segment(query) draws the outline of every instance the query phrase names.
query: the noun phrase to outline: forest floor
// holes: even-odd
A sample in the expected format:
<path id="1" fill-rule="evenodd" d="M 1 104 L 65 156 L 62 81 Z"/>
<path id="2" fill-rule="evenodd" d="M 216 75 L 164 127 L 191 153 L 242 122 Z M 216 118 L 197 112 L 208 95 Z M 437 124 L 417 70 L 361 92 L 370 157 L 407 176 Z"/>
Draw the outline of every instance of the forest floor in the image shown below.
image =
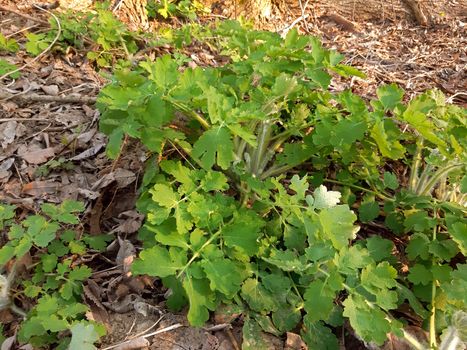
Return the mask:
<path id="1" fill-rule="evenodd" d="M 23 215 L 35 211 L 42 202 L 59 203 L 66 199 L 77 199 L 85 202 L 86 210 L 82 223 L 83 229 L 92 234 L 112 232 L 121 238 L 110 245 L 105 254 L 93 254 L 83 257 L 94 270 L 92 277 L 84 284 L 85 300 L 91 311 L 88 317 L 105 322 L 109 333 L 104 339 L 103 350 L 146 332 L 150 332 L 177 324 L 181 326 L 150 338 L 150 349 L 239 349 L 241 342 L 240 328 L 237 324 L 223 326 L 227 321 L 217 314 L 205 328 L 189 328 L 183 314 L 173 314 L 164 310 L 164 291 L 159 282 L 145 277 L 127 277 L 124 272 L 124 265 L 135 256 L 135 234 L 144 219 L 135 210 L 138 182 L 143 172 L 145 150 L 138 144 L 130 142 L 118 160 L 111 162 L 104 153 L 107 140 L 98 130 L 99 114 L 94 105 L 94 99 L 107 81 L 103 74 L 98 73 L 82 53 L 70 51 L 64 54 L 47 54 L 36 60 L 21 51 L 17 54 L 1 57 L 18 66 L 25 66 L 19 79 L 0 81 L 0 202 L 17 205 Z M 447 13 L 435 25 L 424 27 L 402 21 L 361 21 L 357 18 L 345 20 L 314 7 L 305 11 L 308 17 L 295 23 L 301 32 L 319 36 L 326 47 L 336 49 L 346 56 L 345 63 L 356 67 L 366 73 L 367 79 L 354 78 L 349 82 L 334 81 L 332 90 L 351 89 L 362 96 L 372 97 L 380 84 L 395 82 L 406 90 L 408 98 L 427 89 L 435 87 L 443 91 L 450 100 L 461 105 L 467 105 L 467 18 Z M 43 32 L 48 30 L 48 15 L 31 6 L 33 1 L 0 0 L 0 30 L 4 36 L 10 35 L 20 41 L 24 32 Z M 286 340 L 271 337 L 271 349 L 304 349 L 298 335 L 289 334 Z M 275 19 L 277 27 L 287 27 L 302 16 L 301 9 L 291 6 L 288 11 L 278 15 Z M 0 314 L 0 322 L 12 331 L 18 323 L 16 316 L 4 309 Z M 144 310 L 135 310 L 135 301 L 139 301 Z M 26 256 L 23 266 L 31 262 L 31 256 Z M 347 345 L 347 349 L 357 349 L 359 345 Z M 19 272 L 27 277 L 27 268 Z"/>

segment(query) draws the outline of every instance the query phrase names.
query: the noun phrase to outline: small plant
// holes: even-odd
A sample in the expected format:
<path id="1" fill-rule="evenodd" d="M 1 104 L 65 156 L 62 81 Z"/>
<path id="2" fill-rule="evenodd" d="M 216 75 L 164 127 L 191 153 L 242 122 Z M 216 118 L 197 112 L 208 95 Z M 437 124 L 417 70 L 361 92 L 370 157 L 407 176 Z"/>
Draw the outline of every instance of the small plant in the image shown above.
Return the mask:
<path id="1" fill-rule="evenodd" d="M 7 38 L 2 34 L 0 32 L 0 51 L 4 51 L 8 52 L 15 53 L 19 50 L 19 46 L 16 40 L 14 39 Z"/>
<path id="2" fill-rule="evenodd" d="M 17 66 L 13 64 L 12 64 L 7 61 L 3 59 L 0 59 L 0 76 L 7 74 L 7 73 L 15 71 L 17 68 Z M 16 73 L 11 73 L 9 76 L 14 79 L 16 79 L 20 77 L 20 72 L 14 72 Z"/>
<path id="3" fill-rule="evenodd" d="M 161 17 L 165 19 L 172 17 L 184 17 L 188 19 L 193 20 L 197 18 L 197 12 L 205 12 L 206 10 L 204 6 L 199 2 L 195 0 L 150 0 L 147 5 L 148 17 L 153 18 Z"/>
<path id="4" fill-rule="evenodd" d="M 0 229 L 7 230 L 8 241 L 0 249 L 0 267 L 10 261 L 16 261 L 26 254 L 30 252 L 33 258 L 35 268 L 32 277 L 22 282 L 24 296 L 35 299 L 37 303 L 27 314 L 23 311 L 18 312 L 18 308 L 13 301 L 14 296 L 10 294 L 11 280 L 8 284 L 8 288 L 4 288 L 5 299 L 10 302 L 6 306 L 23 315 L 25 319 L 18 334 L 18 340 L 38 347 L 52 345 L 57 349 L 80 349 L 83 343 L 79 343 L 74 337 L 81 338 L 83 332 L 96 334 L 88 344 L 88 348 L 93 348 L 92 343 L 98 340 L 99 336 L 103 335 L 104 330 L 102 326 L 85 320 L 84 314 L 89 309 L 81 302 L 82 282 L 90 276 L 91 269 L 83 265 L 77 266 L 70 254 L 82 255 L 91 250 L 104 250 L 109 236 L 80 236 L 68 227 L 79 224 L 78 214 L 84 210 L 82 203 L 67 200 L 58 206 L 46 203 L 41 206 L 41 213 L 29 216 L 20 223 L 15 223 L 15 206 L 0 206 Z M 14 268 L 9 274 L 14 274 Z"/>
<path id="5" fill-rule="evenodd" d="M 136 34 L 128 30 L 123 22 L 114 17 L 112 12 L 99 7 L 96 12 L 68 12 L 57 15 L 61 29 L 61 33 L 54 47 L 55 50 L 66 51 L 70 46 L 78 50 L 88 50 L 87 54 L 87 58 L 95 63 L 100 67 L 108 67 L 112 65 L 116 59 L 125 57 L 127 59 L 137 51 L 136 38 Z M 50 24 L 51 28 L 50 32 L 37 34 L 31 33 L 26 34 L 27 41 L 25 45 L 27 52 L 34 56 L 38 55 L 50 45 L 54 39 L 58 30 L 57 20 L 51 19 Z"/>

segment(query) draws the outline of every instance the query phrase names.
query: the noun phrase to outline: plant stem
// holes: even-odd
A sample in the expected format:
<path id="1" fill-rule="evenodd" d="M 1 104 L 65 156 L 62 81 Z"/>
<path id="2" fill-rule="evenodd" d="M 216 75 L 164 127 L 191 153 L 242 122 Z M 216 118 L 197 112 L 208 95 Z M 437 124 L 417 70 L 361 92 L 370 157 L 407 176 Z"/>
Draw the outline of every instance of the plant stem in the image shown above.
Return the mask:
<path id="1" fill-rule="evenodd" d="M 441 180 L 443 176 L 446 176 L 452 171 L 462 167 L 464 165 L 462 164 L 454 164 L 441 169 L 438 169 L 425 186 L 420 192 L 419 194 L 423 196 L 425 195 L 429 195 L 435 185 Z"/>
<path id="2" fill-rule="evenodd" d="M 280 166 L 274 166 L 274 165 L 269 168 L 269 169 L 262 173 L 260 177 L 262 179 L 260 180 L 265 180 L 266 178 L 278 175 L 287 171 L 295 167 L 295 166 L 286 165 Z"/>
<path id="3" fill-rule="evenodd" d="M 264 156 L 267 150 L 267 146 L 269 145 L 269 141 L 271 133 L 271 120 L 266 120 L 261 123 L 261 129 L 259 137 L 258 145 L 254 153 L 253 161 L 251 167 L 251 174 L 258 176 L 258 172 Z"/>
<path id="4" fill-rule="evenodd" d="M 409 181 L 409 190 L 414 191 L 415 191 L 416 186 L 418 181 L 418 174 L 420 166 L 421 160 L 421 155 L 423 144 L 423 139 L 419 138 L 416 143 L 417 147 L 414 156 L 411 168 L 411 171 Z"/>
<path id="5" fill-rule="evenodd" d="M 409 333 L 403 329 L 403 334 L 406 341 L 416 350 L 426 350 L 418 340 Z"/>
<path id="6" fill-rule="evenodd" d="M 199 122 L 202 126 L 206 130 L 210 128 L 210 126 L 209 122 L 200 115 L 192 110 L 190 109 L 186 106 L 178 101 L 175 100 L 168 96 L 162 96 L 162 99 L 168 102 L 169 102 L 175 107 L 189 116 L 193 118 Z"/>
<path id="7" fill-rule="evenodd" d="M 328 179 L 326 178 L 322 181 L 326 182 L 338 184 L 343 186 L 347 186 L 353 188 L 369 193 L 373 194 L 384 200 L 389 201 L 394 201 L 394 199 L 384 194 L 371 190 L 365 188 L 357 185 L 351 184 L 336 180 Z"/>
<path id="8" fill-rule="evenodd" d="M 437 346 L 436 335 L 436 296 L 437 280 L 433 278 L 432 283 L 431 307 L 431 312 L 429 326 L 430 332 L 429 330 L 430 338 L 430 346 L 433 350 Z M 438 225 L 435 225 L 434 230 L 433 228 L 432 242 L 436 241 L 437 235 L 437 231 Z M 437 217 L 437 213 L 435 209 L 434 218 L 436 219 Z"/>
<path id="9" fill-rule="evenodd" d="M 180 277 L 184 272 L 193 262 L 193 261 L 199 257 L 203 249 L 204 249 L 215 239 L 221 234 L 221 229 L 214 234 L 201 246 L 199 250 L 196 251 L 187 263 L 179 272 L 177 275 L 177 278 L 181 278 Z"/>

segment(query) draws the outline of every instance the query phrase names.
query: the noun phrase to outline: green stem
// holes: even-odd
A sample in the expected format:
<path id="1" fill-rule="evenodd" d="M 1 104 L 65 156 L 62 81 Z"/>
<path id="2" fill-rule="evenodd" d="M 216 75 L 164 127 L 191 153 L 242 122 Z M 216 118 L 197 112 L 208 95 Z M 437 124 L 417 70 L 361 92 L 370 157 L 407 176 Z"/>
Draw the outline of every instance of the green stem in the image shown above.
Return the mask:
<path id="1" fill-rule="evenodd" d="M 409 333 L 403 329 L 403 335 L 406 341 L 416 350 L 426 350 L 420 342 L 414 337 Z"/>
<path id="2" fill-rule="evenodd" d="M 430 346 L 433 350 L 437 346 L 436 335 L 436 296 L 437 280 L 433 278 L 432 284 L 431 307 L 431 313 L 430 317 L 429 326 L 430 332 L 429 330 L 430 338 Z M 437 238 L 437 230 L 438 226 L 436 224 L 433 230 L 432 241 L 433 243 Z M 435 209 L 434 218 L 436 219 L 437 217 L 437 213 Z"/>
<path id="3" fill-rule="evenodd" d="M 423 196 L 424 195 L 429 195 L 435 185 L 440 181 L 443 176 L 446 176 L 452 171 L 462 167 L 464 165 L 462 164 L 453 164 L 453 165 L 440 169 L 437 171 L 435 173 L 427 183 L 426 185 L 419 194 Z"/>
<path id="4" fill-rule="evenodd" d="M 322 181 L 326 182 L 338 184 L 343 186 L 347 186 L 353 188 L 369 193 L 373 194 L 378 197 L 384 200 L 389 201 L 394 201 L 394 199 L 384 194 L 371 190 L 365 188 L 357 185 L 351 184 L 336 180 L 328 179 L 327 178 Z"/>
<path id="5" fill-rule="evenodd" d="M 260 178 L 261 180 L 265 180 L 266 178 L 275 176 L 283 173 L 289 170 L 294 168 L 296 166 L 285 165 L 281 166 L 277 166 L 273 165 L 267 170 L 261 174 Z"/>
<path id="6" fill-rule="evenodd" d="M 184 272 L 193 262 L 193 261 L 199 257 L 202 251 L 203 250 L 215 239 L 221 234 L 221 229 L 214 234 L 201 246 L 199 250 L 196 251 L 187 263 L 179 272 L 177 275 L 177 279 L 178 277 L 179 279 Z"/>
<path id="7" fill-rule="evenodd" d="M 266 153 L 263 157 L 262 163 L 260 165 L 258 172 L 260 174 L 262 174 L 267 165 L 271 160 L 273 158 L 277 151 L 288 138 L 288 136 L 284 136 L 280 138 L 270 147 L 268 147 L 268 149 Z M 272 138 L 269 140 L 272 141 Z"/>
<path id="8" fill-rule="evenodd" d="M 420 138 L 417 141 L 416 145 L 417 145 L 412 164 L 411 169 L 411 171 L 409 181 L 409 190 L 414 191 L 416 187 L 418 180 L 418 174 L 420 166 L 421 160 L 421 156 L 423 144 L 423 140 L 424 139 Z"/>
<path id="9" fill-rule="evenodd" d="M 121 43 L 124 50 L 126 56 L 128 60 L 129 61 L 131 62 L 133 57 L 132 56 L 128 50 L 127 46 L 126 45 L 125 41 L 122 36 L 123 35 L 119 35 L 119 39 Z"/>
<path id="10" fill-rule="evenodd" d="M 258 172 L 261 163 L 265 153 L 266 153 L 270 138 L 271 134 L 271 120 L 266 120 L 261 123 L 261 129 L 259 137 L 258 145 L 254 153 L 253 161 L 251 167 L 251 173 L 254 175 L 259 175 Z"/>
<path id="11" fill-rule="evenodd" d="M 171 103 L 175 107 L 189 116 L 193 118 L 199 122 L 202 126 L 206 130 L 210 128 L 210 126 L 209 122 L 200 115 L 192 110 L 190 109 L 186 106 L 178 101 L 175 100 L 168 96 L 162 96 L 162 99 L 166 101 Z"/>

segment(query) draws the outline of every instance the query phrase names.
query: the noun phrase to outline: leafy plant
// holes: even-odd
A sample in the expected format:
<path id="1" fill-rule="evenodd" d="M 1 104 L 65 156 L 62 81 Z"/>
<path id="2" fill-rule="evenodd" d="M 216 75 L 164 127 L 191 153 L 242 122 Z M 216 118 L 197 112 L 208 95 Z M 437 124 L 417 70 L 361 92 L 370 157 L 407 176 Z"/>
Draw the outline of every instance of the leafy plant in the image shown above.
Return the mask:
<path id="1" fill-rule="evenodd" d="M 293 29 L 284 40 L 274 33 L 251 31 L 233 22 L 226 22 L 211 31 L 212 45 L 230 58 L 230 63 L 216 68 L 185 68 L 167 55 L 150 62 L 143 62 L 133 70 L 123 69 L 115 72 L 113 82 L 102 90 L 98 103 L 102 113 L 100 128 L 109 136 L 108 155 L 115 159 L 121 150 L 124 135 L 140 139 L 155 155 L 148 166 L 138 207 L 148 218 L 139 235 L 145 248 L 133 266 L 134 273 L 158 276 L 172 292 L 167 305 L 178 309 L 189 303 L 188 319 L 192 324 L 203 325 L 210 313 L 224 303 L 239 308 L 245 314 L 244 349 L 265 348 L 262 331 L 278 335 L 300 326 L 302 336 L 311 348 L 332 349 L 339 347 L 335 331 L 347 320 L 363 341 L 383 344 L 388 333 L 412 339 L 403 327 L 407 320 L 397 318 L 395 311 L 404 303 L 429 324 L 431 346 L 436 346 L 437 336 L 448 324 L 446 320 L 458 310 L 465 310 L 465 298 L 460 292 L 466 282 L 465 260 L 455 258 L 465 254 L 465 209 L 461 201 L 447 202 L 453 193 L 459 198 L 465 198 L 466 110 L 446 103 L 441 92 L 429 91 L 403 104 L 403 91 L 395 85 L 380 86 L 377 98 L 369 103 L 348 91 L 332 93 L 328 90 L 333 76 L 365 76 L 355 68 L 340 64 L 343 55 L 324 49 L 316 38 L 301 36 Z M 394 241 L 364 232 L 357 241 L 358 219 L 362 228 L 376 220 L 383 221 L 389 237 L 404 243 L 396 248 Z M 408 182 L 390 168 L 410 165 L 412 174 Z M 341 193 L 329 190 L 323 183 L 341 186 Z M 180 156 L 175 160 L 165 158 L 174 153 Z M 401 266 L 398 260 L 407 261 L 408 266 Z M 351 209 L 358 208 L 358 217 Z"/>
<path id="2" fill-rule="evenodd" d="M 19 50 L 19 46 L 16 40 L 14 39 L 7 38 L 2 34 L 0 32 L 0 51 L 3 51 L 15 53 Z"/>
<path id="3" fill-rule="evenodd" d="M 55 349 L 66 349 L 74 343 L 77 350 L 75 337 L 82 339 L 82 332 L 93 332 L 103 336 L 104 330 L 102 326 L 85 320 L 84 315 L 88 308 L 81 302 L 82 282 L 91 275 L 91 269 L 83 265 L 78 267 L 68 254 L 82 255 L 91 249 L 96 250 L 101 250 L 105 249 L 109 236 L 80 236 L 68 227 L 79 223 L 78 214 L 84 210 L 82 203 L 66 200 L 60 206 L 46 203 L 41 206 L 41 213 L 29 216 L 18 224 L 14 222 L 15 206 L 0 206 L 0 228 L 8 228 L 8 241 L 0 250 L 0 265 L 4 265 L 12 259 L 19 259 L 30 251 L 33 256 L 35 269 L 32 278 L 22 282 L 24 296 L 38 300 L 36 304 L 28 313 L 25 320 L 22 324 L 18 336 L 18 341 L 27 342 L 36 347 L 54 344 Z M 96 336 L 91 343 L 97 342 Z M 70 344 L 69 331 L 72 335 Z"/>
<path id="4" fill-rule="evenodd" d="M 7 61 L 3 59 L 0 59 L 0 75 L 3 75 L 16 70 L 17 68 L 17 66 L 13 64 L 12 64 Z M 20 72 L 14 72 L 16 73 L 11 73 L 10 76 L 11 78 L 16 79 L 20 77 Z"/>
<path id="5" fill-rule="evenodd" d="M 87 50 L 87 58 L 95 63 L 100 67 L 108 67 L 112 65 L 116 59 L 124 57 L 128 58 L 137 51 L 136 38 L 137 34 L 129 31 L 125 24 L 116 18 L 111 11 L 98 7 L 95 12 L 67 12 L 56 15 L 60 22 L 61 33 L 53 50 L 67 51 L 70 46 L 78 50 Z M 28 40 L 25 46 L 28 53 L 35 56 L 39 54 L 50 45 L 55 37 L 58 30 L 58 26 L 56 21 L 51 19 L 50 24 L 51 28 L 50 32 L 37 34 L 31 33 L 25 34 Z"/>
<path id="6" fill-rule="evenodd" d="M 161 17 L 165 19 L 172 17 L 184 17 L 193 20 L 197 18 L 197 12 L 202 12 L 206 11 L 205 7 L 198 1 L 194 0 L 150 0 L 147 4 L 148 17 L 153 18 Z"/>

